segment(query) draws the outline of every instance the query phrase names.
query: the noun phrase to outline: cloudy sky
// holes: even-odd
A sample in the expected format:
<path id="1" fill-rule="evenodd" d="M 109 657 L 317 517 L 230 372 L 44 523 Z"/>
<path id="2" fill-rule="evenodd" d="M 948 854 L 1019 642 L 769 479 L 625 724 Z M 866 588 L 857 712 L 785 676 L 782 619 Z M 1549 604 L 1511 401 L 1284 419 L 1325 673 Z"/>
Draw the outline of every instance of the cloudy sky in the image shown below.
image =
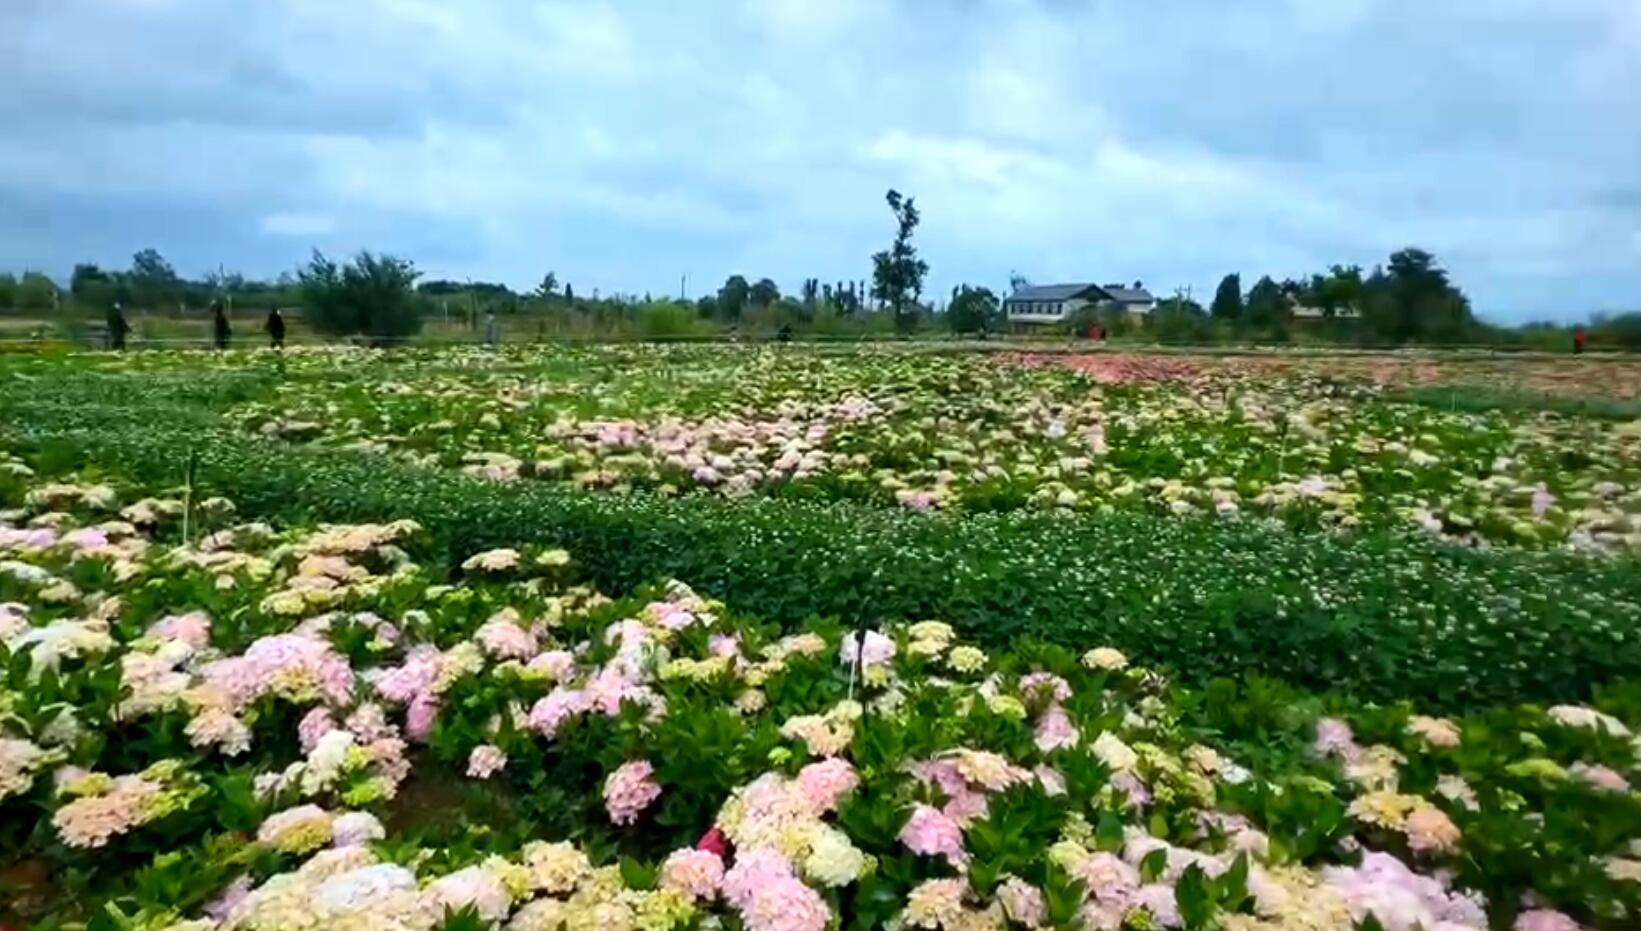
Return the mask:
<path id="1" fill-rule="evenodd" d="M 1035 281 L 1140 279 L 1157 292 L 1188 286 L 1202 299 L 1226 270 L 1296 276 L 1338 261 L 1370 265 L 1408 243 L 1434 250 L 1487 316 L 1502 320 L 1579 317 L 1597 308 L 1641 307 L 1641 5 L 1637 0 L 646 0 L 5 0 L 0 5 L 0 267 L 45 269 L 62 278 L 77 259 L 124 266 L 135 250 L 152 245 L 190 276 L 219 266 L 261 276 L 293 267 L 314 247 L 341 253 L 367 247 L 409 255 L 433 276 L 497 279 L 525 289 L 551 269 L 579 291 L 676 292 L 682 274 L 694 296 L 736 271 L 795 289 L 803 278 L 861 279 L 893 231 L 883 194 L 891 185 L 917 197 L 933 293 L 963 281 L 1003 286 L 1014 269 Z"/>

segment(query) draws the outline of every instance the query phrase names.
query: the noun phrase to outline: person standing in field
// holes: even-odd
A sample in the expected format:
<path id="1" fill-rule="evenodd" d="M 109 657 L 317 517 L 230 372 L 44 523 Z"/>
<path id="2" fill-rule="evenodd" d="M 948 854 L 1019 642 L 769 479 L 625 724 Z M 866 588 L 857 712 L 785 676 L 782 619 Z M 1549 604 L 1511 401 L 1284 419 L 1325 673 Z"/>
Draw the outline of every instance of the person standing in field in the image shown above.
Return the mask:
<path id="1" fill-rule="evenodd" d="M 1584 327 L 1580 325 L 1575 328 L 1573 339 L 1574 351 L 1575 355 L 1582 354 L 1585 347 L 1586 335 Z"/>
<path id="2" fill-rule="evenodd" d="M 285 325 L 282 315 L 277 307 L 273 307 L 269 313 L 265 325 L 265 329 L 270 339 L 271 347 L 275 349 L 282 349 L 285 338 Z"/>
<path id="3" fill-rule="evenodd" d="M 130 327 L 123 313 L 123 309 L 119 301 L 114 301 L 107 316 L 107 327 L 111 348 L 116 351 L 123 351 L 126 346 L 126 340 Z"/>
<path id="4" fill-rule="evenodd" d="M 487 345 L 493 349 L 497 346 L 499 339 L 498 322 L 494 311 L 487 311 L 484 320 L 484 338 Z"/>
<path id="5" fill-rule="evenodd" d="M 220 302 L 213 302 L 213 340 L 217 350 L 224 350 L 228 347 L 231 331 L 229 321 Z"/>

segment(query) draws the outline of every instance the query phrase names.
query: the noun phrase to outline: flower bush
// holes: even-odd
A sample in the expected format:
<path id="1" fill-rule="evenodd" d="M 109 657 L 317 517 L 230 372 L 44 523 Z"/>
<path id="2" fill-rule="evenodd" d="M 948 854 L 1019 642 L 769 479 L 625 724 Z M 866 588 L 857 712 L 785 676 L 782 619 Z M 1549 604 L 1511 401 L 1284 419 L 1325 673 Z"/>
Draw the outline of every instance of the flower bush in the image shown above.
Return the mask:
<path id="1" fill-rule="evenodd" d="M 1411 703 L 1302 691 L 1252 675 L 1188 684 L 1098 640 L 1070 647 L 1027 638 L 975 648 L 953 624 L 916 617 L 848 627 L 819 619 L 796 630 L 760 620 L 675 581 L 604 593 L 587 584 L 573 546 L 517 539 L 449 554 L 416 519 L 342 523 L 248 521 L 224 502 L 203 511 L 162 489 L 65 475 L 52 484 L 8 457 L 0 543 L 0 863 L 6 924 L 164 929 L 457 928 L 1049 928 L 1334 929 L 1631 928 L 1641 919 L 1641 689 L 1619 678 L 1580 704 L 1494 704 L 1442 716 Z M 144 523 L 121 515 L 145 498 Z"/>

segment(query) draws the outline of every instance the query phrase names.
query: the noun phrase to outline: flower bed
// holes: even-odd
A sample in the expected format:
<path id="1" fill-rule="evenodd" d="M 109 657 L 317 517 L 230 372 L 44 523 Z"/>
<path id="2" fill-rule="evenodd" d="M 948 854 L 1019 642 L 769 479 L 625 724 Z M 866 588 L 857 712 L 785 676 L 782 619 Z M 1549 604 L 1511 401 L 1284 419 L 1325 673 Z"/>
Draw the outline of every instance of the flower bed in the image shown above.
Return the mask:
<path id="1" fill-rule="evenodd" d="M 1074 649 L 1028 641 L 982 650 L 941 621 L 884 622 L 862 631 L 824 623 L 789 632 L 669 582 L 610 598 L 581 583 L 573 554 L 542 543 L 469 551 L 449 563 L 415 520 L 293 526 L 245 520 L 230 500 L 85 479 L 49 481 L 13 458 L 0 462 L 7 511 L 0 518 L 0 867 L 14 921 L 146 929 L 475 928 L 1121 928 L 1627 929 L 1641 919 L 1641 755 L 1641 690 L 1616 682 L 1593 705 L 1501 706 L 1454 718 L 1423 717 L 1412 707 L 1298 693 L 1254 677 L 1191 690 L 1095 641 Z"/>
<path id="2" fill-rule="evenodd" d="M 1414 698 L 1427 707 L 1450 709 L 1509 700 L 1582 701 L 1605 682 L 1641 675 L 1641 578 L 1633 561 L 1440 546 L 1422 538 L 1376 533 L 1300 535 L 1266 523 L 1154 518 L 1134 514 L 931 517 L 900 511 L 754 498 L 740 501 L 605 494 L 536 483 L 490 483 L 396 464 L 365 453 L 301 447 L 225 434 L 205 414 L 144 399 L 142 404 L 34 404 L 6 410 L 5 434 L 60 470 L 93 463 L 159 488 L 181 480 L 193 449 L 199 488 L 234 499 L 248 515 L 282 520 L 419 521 L 444 563 L 490 547 L 530 543 L 568 546 L 580 556 L 590 579 L 606 591 L 624 591 L 666 576 L 689 579 L 699 590 L 793 630 L 819 615 L 852 624 L 937 615 L 990 647 L 1031 635 L 1068 645 L 1107 642 L 1194 685 L 1233 671 L 1274 676 L 1304 687 L 1343 690 L 1380 701 Z"/>
<path id="3" fill-rule="evenodd" d="M 1464 378 L 1509 387 L 1544 386 L 1612 397 L 1633 395 L 1634 366 L 1621 362 L 1469 362 L 1342 357 L 1041 356 L 1046 365 L 1022 366 L 999 354 L 877 350 L 847 353 L 723 346 L 624 346 L 577 349 L 532 346 L 499 354 L 469 349 L 398 353 L 316 350 L 282 356 L 277 379 L 267 354 L 149 354 L 96 362 L 104 382 L 129 380 L 123 393 L 145 398 L 170 389 L 206 395 L 213 380 L 224 386 L 213 399 L 229 421 L 248 431 L 291 442 L 352 447 L 498 481 L 527 479 L 599 491 L 849 501 L 927 511 L 1202 514 L 1228 522 L 1274 517 L 1295 528 L 1403 528 L 1466 544 L 1613 550 L 1641 543 L 1641 420 L 1588 416 L 1578 405 L 1506 406 L 1394 389 Z M 45 362 L 6 360 L 4 367 L 29 374 L 23 391 L 48 394 L 85 359 Z"/>

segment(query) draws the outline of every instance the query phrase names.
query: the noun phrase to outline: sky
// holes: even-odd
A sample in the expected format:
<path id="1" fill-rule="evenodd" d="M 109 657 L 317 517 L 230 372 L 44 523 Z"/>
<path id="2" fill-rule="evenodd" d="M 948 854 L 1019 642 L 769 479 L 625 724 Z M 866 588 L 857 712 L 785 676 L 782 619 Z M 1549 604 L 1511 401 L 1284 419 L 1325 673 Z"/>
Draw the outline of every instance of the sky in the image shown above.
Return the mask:
<path id="1" fill-rule="evenodd" d="M 796 290 L 804 279 L 861 280 L 894 233 L 884 194 L 891 187 L 914 197 L 924 219 L 915 240 L 931 268 L 926 294 L 942 295 L 961 282 L 1005 289 L 1012 271 L 1037 283 L 1141 281 L 1159 295 L 1186 288 L 1205 303 L 1222 274 L 1302 276 L 1339 262 L 1370 266 L 1408 244 L 1432 250 L 1484 316 L 1501 322 L 1581 318 L 1594 310 L 1641 309 L 1641 2 L 1629 0 L 785 0 L 6 0 L 0 7 L 0 268 L 44 270 L 63 280 L 77 260 L 125 267 L 136 250 L 153 246 L 189 277 L 219 268 L 264 277 L 297 267 L 316 248 L 339 255 L 365 248 L 408 256 L 430 277 L 498 280 L 527 291 L 549 270 L 582 293 L 708 293 L 734 272 Z"/>

